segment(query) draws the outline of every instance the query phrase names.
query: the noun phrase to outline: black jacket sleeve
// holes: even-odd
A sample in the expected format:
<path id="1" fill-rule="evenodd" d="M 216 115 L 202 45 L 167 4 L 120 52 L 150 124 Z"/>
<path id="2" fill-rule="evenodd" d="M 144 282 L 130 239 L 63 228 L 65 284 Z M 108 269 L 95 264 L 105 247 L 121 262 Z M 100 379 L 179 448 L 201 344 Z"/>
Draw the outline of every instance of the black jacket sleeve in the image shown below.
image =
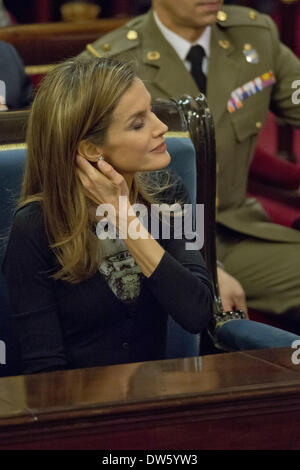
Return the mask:
<path id="1" fill-rule="evenodd" d="M 159 264 L 153 273 L 146 281 L 150 289 L 164 309 L 169 314 L 184 328 L 192 333 L 198 333 L 202 331 L 207 327 L 213 311 L 213 290 L 205 264 L 201 254 L 199 250 L 186 250 L 186 240 L 184 239 L 173 239 L 164 244 L 165 252 Z"/>
<path id="2" fill-rule="evenodd" d="M 19 344 L 23 365 L 22 369 L 23 373 L 31 373 L 48 370 L 64 368 L 66 362 L 64 351 L 62 333 L 59 320 L 59 315 L 53 285 L 54 281 L 50 277 L 54 265 L 51 251 L 48 246 L 42 220 L 42 211 L 38 204 L 34 203 L 23 208 L 16 213 L 9 240 L 3 265 L 3 272 L 7 282 L 14 323 Z"/>

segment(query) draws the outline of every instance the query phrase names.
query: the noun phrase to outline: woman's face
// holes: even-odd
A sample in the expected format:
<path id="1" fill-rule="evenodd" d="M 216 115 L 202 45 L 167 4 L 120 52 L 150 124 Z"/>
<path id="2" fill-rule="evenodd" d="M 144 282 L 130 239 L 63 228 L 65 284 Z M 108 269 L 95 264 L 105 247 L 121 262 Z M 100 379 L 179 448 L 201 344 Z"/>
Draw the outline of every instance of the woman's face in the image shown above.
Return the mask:
<path id="1" fill-rule="evenodd" d="M 141 80 L 136 78 L 133 84 L 124 94 L 114 112 L 112 122 L 108 129 L 105 144 L 100 148 L 105 160 L 109 163 L 120 173 L 124 176 L 128 174 L 130 175 L 138 171 L 151 171 L 158 170 L 167 166 L 170 161 L 170 157 L 167 151 L 164 141 L 164 135 L 168 129 L 166 125 L 161 122 L 151 110 L 151 97 Z"/>

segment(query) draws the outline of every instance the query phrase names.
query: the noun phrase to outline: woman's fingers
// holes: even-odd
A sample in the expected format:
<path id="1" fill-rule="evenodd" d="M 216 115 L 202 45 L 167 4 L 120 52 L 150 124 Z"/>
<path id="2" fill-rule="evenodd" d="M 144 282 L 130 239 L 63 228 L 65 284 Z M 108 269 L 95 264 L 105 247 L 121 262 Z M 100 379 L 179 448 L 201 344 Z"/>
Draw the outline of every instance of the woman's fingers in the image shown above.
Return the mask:
<path id="1" fill-rule="evenodd" d="M 94 179 L 99 177 L 104 176 L 110 180 L 114 184 L 118 186 L 123 182 L 123 177 L 108 163 L 103 160 L 97 161 L 98 170 L 95 168 L 93 166 L 88 160 L 84 158 L 77 154 L 77 162 L 79 167 L 86 175 L 90 180 L 94 181 Z"/>
<path id="2" fill-rule="evenodd" d="M 97 169 L 87 160 L 79 155 L 77 155 L 77 169 L 80 180 L 88 195 L 91 199 L 99 204 L 102 203 L 111 203 L 118 206 L 118 199 L 120 195 L 128 196 L 128 188 L 123 176 L 116 171 L 110 164 L 104 161 L 100 160 L 97 163 Z"/>
<path id="3" fill-rule="evenodd" d="M 82 184 L 84 185 L 82 186 L 86 186 L 88 182 L 88 177 L 87 179 L 86 173 L 79 168 L 77 168 L 77 174 L 78 174 Z"/>
<path id="4" fill-rule="evenodd" d="M 99 186 L 99 182 L 104 188 L 106 183 L 109 184 L 109 182 L 106 176 L 91 164 L 88 160 L 84 158 L 77 154 L 77 160 L 78 166 L 77 170 L 80 171 L 80 178 L 82 183 L 86 189 L 93 189 L 94 186 Z"/>
<path id="5" fill-rule="evenodd" d="M 91 181 L 86 175 L 80 168 L 77 168 L 77 173 L 88 197 L 97 204 L 99 204 L 99 194 L 95 192 L 92 190 L 93 185 L 91 182 Z"/>
<path id="6" fill-rule="evenodd" d="M 76 160 L 79 167 L 84 171 L 89 171 L 89 169 L 90 165 L 86 159 L 81 156 L 82 155 L 77 154 Z"/>
<path id="7" fill-rule="evenodd" d="M 111 182 L 117 186 L 121 185 L 123 181 L 123 176 L 118 173 L 109 163 L 103 160 L 98 160 L 97 165 L 102 174 L 106 176 Z"/>
<path id="8" fill-rule="evenodd" d="M 82 171 L 85 175 L 91 179 L 99 175 L 99 171 L 93 167 L 91 163 L 85 158 L 79 155 L 77 155 L 77 159 L 76 160 L 79 167 Z"/>

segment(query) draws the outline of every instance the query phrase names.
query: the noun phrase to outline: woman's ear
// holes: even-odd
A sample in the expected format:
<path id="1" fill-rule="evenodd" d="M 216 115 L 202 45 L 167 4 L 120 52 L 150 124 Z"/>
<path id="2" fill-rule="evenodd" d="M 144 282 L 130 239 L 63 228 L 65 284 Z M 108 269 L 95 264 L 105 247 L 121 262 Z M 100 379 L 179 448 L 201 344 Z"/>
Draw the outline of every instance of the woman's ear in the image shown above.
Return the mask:
<path id="1" fill-rule="evenodd" d="M 83 157 L 92 162 L 96 162 L 98 159 L 101 152 L 101 150 L 94 144 L 87 140 L 81 140 L 78 145 L 78 154 Z"/>

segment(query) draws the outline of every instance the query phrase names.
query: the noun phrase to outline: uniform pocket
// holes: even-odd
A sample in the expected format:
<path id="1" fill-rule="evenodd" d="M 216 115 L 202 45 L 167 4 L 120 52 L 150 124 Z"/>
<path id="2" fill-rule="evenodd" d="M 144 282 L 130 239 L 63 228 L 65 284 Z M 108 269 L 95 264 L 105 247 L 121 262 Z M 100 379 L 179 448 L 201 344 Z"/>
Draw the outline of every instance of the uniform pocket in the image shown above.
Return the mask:
<path id="1" fill-rule="evenodd" d="M 264 103 L 259 105 L 255 103 L 251 106 L 251 102 L 249 102 L 244 104 L 243 108 L 234 112 L 230 114 L 232 124 L 236 138 L 237 142 L 242 142 L 248 138 L 258 134 L 262 128 L 268 112 L 268 104 Z"/>

